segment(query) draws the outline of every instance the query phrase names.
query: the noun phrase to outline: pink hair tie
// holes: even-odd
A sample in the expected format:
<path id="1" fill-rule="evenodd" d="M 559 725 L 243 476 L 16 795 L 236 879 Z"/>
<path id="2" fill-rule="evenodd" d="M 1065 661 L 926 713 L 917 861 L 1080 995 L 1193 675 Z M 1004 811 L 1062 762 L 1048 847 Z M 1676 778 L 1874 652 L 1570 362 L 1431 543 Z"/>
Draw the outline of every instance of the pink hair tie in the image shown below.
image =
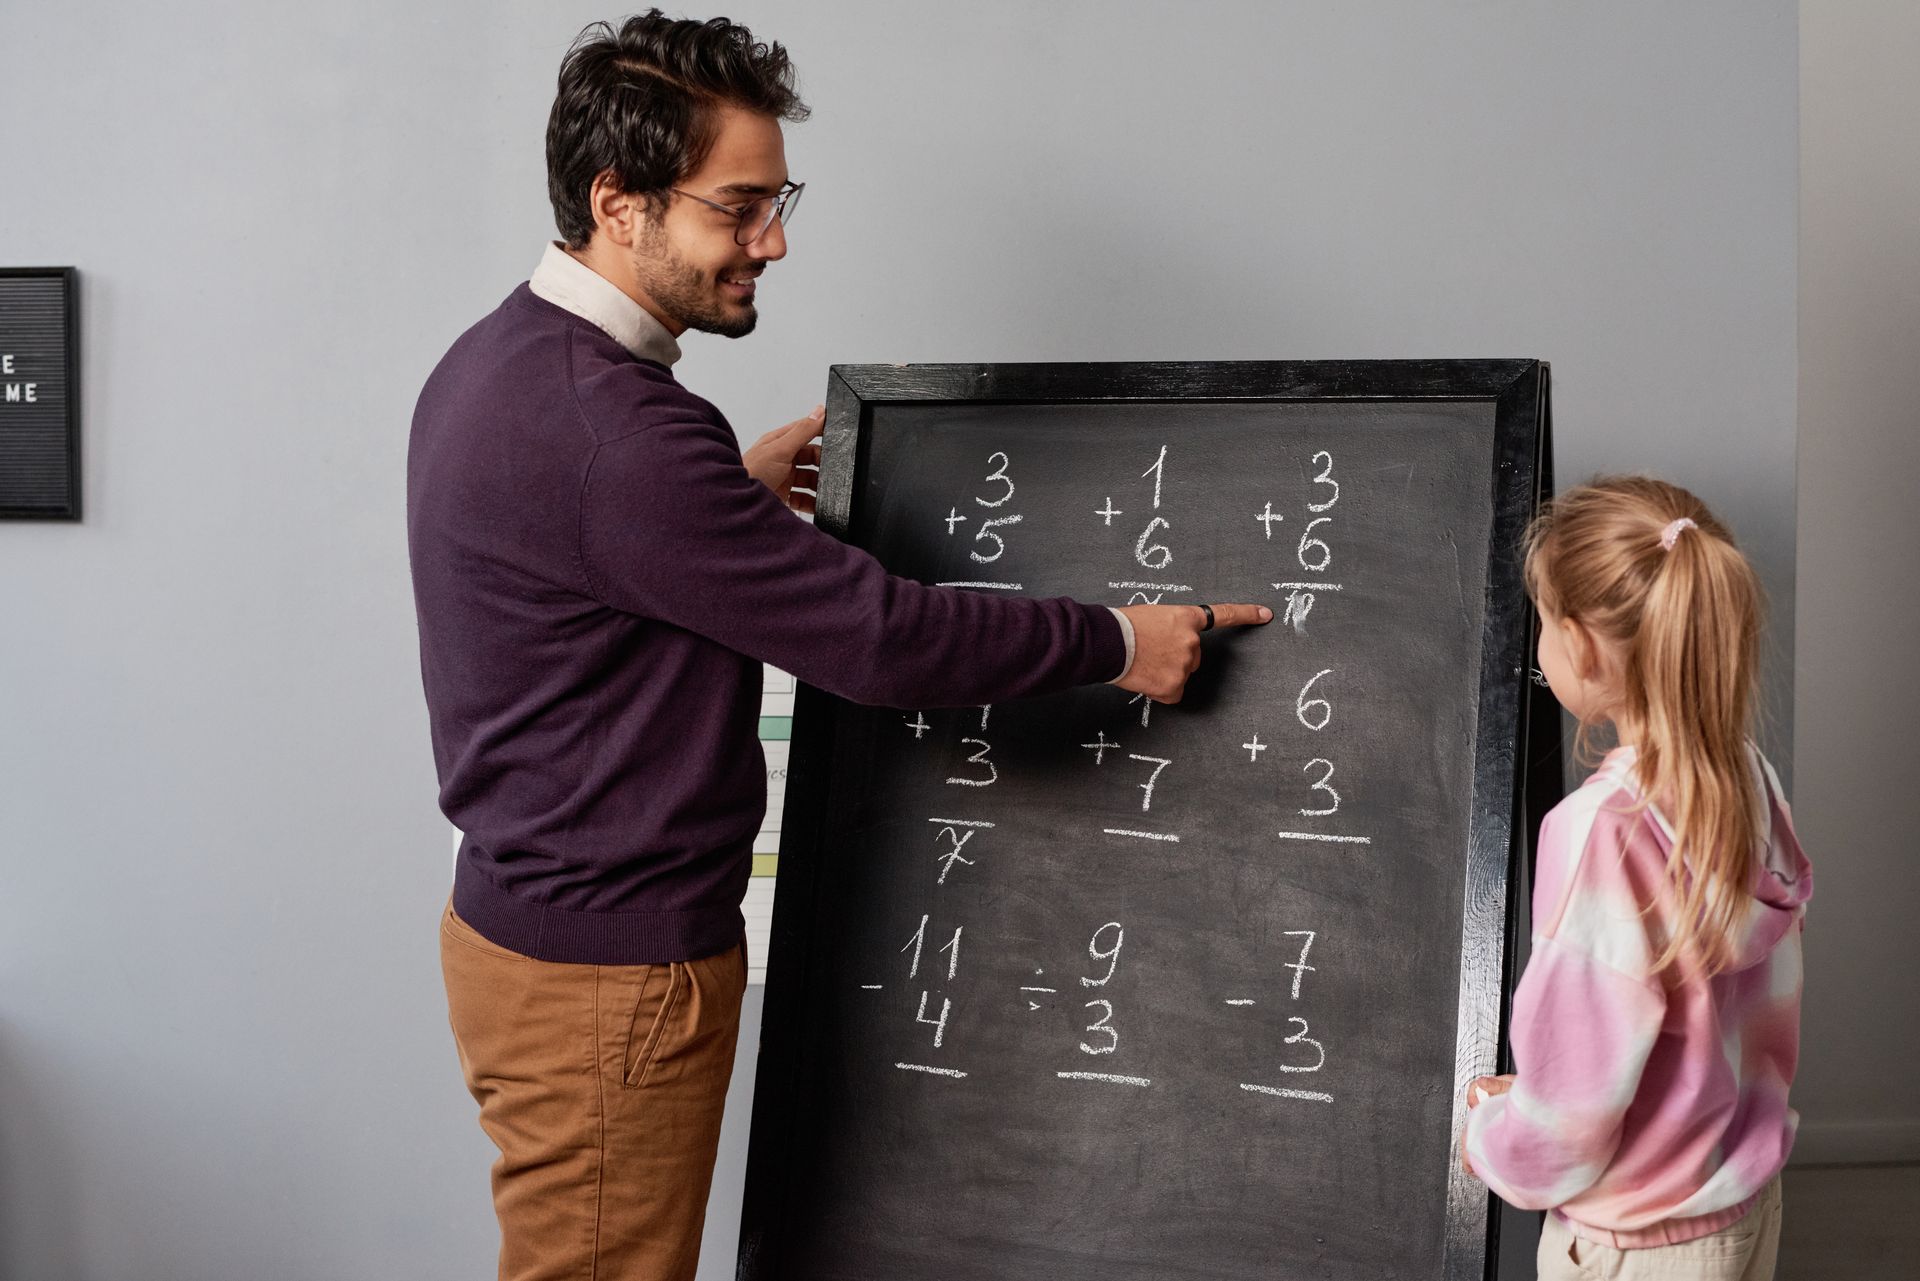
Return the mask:
<path id="1" fill-rule="evenodd" d="M 1696 522 L 1689 518 L 1681 517 L 1666 525 L 1661 534 L 1660 541 L 1663 550 L 1670 552 L 1673 548 L 1681 531 L 1685 529 L 1697 528 Z"/>

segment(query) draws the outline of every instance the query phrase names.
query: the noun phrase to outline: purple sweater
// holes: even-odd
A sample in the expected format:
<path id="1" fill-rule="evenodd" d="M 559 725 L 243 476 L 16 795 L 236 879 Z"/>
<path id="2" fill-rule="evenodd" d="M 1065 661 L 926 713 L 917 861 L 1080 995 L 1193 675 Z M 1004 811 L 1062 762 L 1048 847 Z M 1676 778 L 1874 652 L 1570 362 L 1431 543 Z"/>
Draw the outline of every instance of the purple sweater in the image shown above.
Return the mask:
<path id="1" fill-rule="evenodd" d="M 695 959 L 732 948 L 744 934 L 740 906 L 765 805 L 765 766 L 757 735 L 762 662 L 854 702 L 910 708 L 987 704 L 1115 678 L 1126 664 L 1122 630 L 1110 610 L 1064 599 L 1039 601 L 929 587 L 888 575 L 872 557 L 810 527 L 746 472 L 734 434 L 717 408 L 681 387 L 666 367 L 631 355 L 605 332 L 521 287 L 454 343 L 426 383 L 415 411 L 409 455 L 408 522 L 425 691 L 444 813 L 465 835 L 455 876 L 454 909 L 497 945 L 543 960 L 621 965 Z"/>

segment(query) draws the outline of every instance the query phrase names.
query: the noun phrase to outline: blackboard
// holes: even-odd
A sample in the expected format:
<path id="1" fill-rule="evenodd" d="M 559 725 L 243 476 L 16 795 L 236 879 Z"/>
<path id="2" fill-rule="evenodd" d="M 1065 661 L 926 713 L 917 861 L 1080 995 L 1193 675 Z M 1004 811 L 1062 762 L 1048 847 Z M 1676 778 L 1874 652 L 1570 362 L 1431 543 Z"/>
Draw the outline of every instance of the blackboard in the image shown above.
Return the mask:
<path id="1" fill-rule="evenodd" d="M 78 272 L 70 267 L 47 268 L 0 268 L 0 519 L 79 520 L 80 513 Z"/>
<path id="2" fill-rule="evenodd" d="M 918 581 L 1109 603 L 1247 601 L 1275 607 L 1269 628 L 1208 636 L 1204 665 L 1179 706 L 1155 707 L 1108 686 L 986 708 L 870 710 L 803 687 L 795 721 L 738 1271 L 745 1280 L 880 1279 L 1471 1278 L 1491 1268 L 1489 1199 L 1454 1156 L 1464 1082 L 1499 1065 L 1508 966 L 1532 621 L 1519 578 L 1518 538 L 1536 503 L 1547 402 L 1547 369 L 1536 360 L 835 367 L 830 383 L 819 524 Z"/>

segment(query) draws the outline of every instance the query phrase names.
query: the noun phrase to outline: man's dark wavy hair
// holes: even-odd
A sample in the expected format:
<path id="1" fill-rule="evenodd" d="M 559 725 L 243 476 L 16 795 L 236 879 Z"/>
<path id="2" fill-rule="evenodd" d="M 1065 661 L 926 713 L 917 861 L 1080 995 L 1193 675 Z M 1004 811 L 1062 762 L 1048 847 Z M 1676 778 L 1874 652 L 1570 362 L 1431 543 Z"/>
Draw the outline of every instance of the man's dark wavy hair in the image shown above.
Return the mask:
<path id="1" fill-rule="evenodd" d="M 603 20 L 582 29 L 563 60 L 546 136 L 549 193 L 559 233 L 570 248 L 585 248 L 595 228 L 589 196 L 595 176 L 610 170 L 623 191 L 657 198 L 701 164 L 714 139 L 716 109 L 726 104 L 794 123 L 805 119 L 809 110 L 797 94 L 791 61 L 781 44 L 757 42 L 747 28 L 722 17 L 706 20 L 670 19 L 656 8 L 613 25 Z"/>

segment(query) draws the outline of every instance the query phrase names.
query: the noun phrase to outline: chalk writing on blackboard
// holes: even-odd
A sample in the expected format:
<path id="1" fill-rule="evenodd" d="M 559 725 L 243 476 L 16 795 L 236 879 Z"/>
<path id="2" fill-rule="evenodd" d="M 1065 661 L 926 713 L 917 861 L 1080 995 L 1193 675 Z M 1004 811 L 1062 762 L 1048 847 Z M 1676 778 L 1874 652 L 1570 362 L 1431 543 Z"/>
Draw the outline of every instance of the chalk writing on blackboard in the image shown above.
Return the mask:
<path id="1" fill-rule="evenodd" d="M 911 1020 L 926 1029 L 928 1050 L 966 1052 L 950 1040 L 958 1003 L 977 999 L 960 979 L 964 919 L 934 926 L 935 913 L 924 911 L 903 945 Z M 1121 724 L 1099 727 L 1090 741 L 1055 744 L 1056 752 L 1077 750 L 1095 778 L 1112 778 L 1137 792 L 1136 815 L 1148 819 L 1181 777 L 1175 757 L 1144 750 L 1154 733 L 1144 695 L 1118 705 L 1144 704 L 1137 735 Z M 1086 994 L 1073 1023 L 1073 1047 L 1087 1057 L 1121 1056 L 1126 1042 L 1123 1002 L 1103 991 L 1115 982 L 1127 944 L 1127 926 L 1114 919 L 1097 925 L 1086 942 L 1087 971 L 1068 981 Z M 993 706 L 982 705 L 976 712 L 917 712 L 903 722 L 917 743 L 936 731 L 953 734 L 945 785 L 990 790 L 1003 776 L 988 737 Z M 1308 454 L 1313 472 L 1308 498 L 1292 515 L 1303 531 L 1291 549 L 1293 562 L 1312 574 L 1326 571 L 1335 558 L 1332 511 L 1341 497 L 1331 452 L 1317 448 Z M 1158 569 L 1172 564 L 1175 505 L 1169 505 L 1169 479 L 1181 465 L 1180 453 L 1162 443 L 1136 482 L 1151 482 L 1151 492 L 1137 495 L 1150 512 L 1130 551 L 1136 564 Z M 976 867 L 988 846 L 975 840 L 1017 819 L 930 816 L 934 890 L 956 884 Z M 1333 782 L 1339 768 L 1330 754 L 1294 758 L 1284 767 L 1300 777 L 1273 790 L 1293 819 L 1331 820 L 1342 811 L 1343 795 Z M 1338 735 L 1339 701 L 1351 695 L 1350 684 L 1335 666 L 1312 664 L 1294 679 L 1290 719 L 1312 735 Z M 962 526 L 974 523 L 967 554 L 983 564 L 1000 560 L 1022 515 L 1013 511 L 976 522 L 962 510 L 964 498 L 939 519 L 948 537 L 961 538 Z M 1330 1053 L 1304 1017 L 1288 1016 L 1269 1060 L 1277 1073 L 1296 1075 L 1322 1072 Z M 1017 464 L 1012 451 L 997 448 L 986 457 L 980 492 L 968 496 L 976 507 L 996 512 L 1015 498 Z M 1280 932 L 1297 950 L 1272 962 L 1290 1001 L 1300 1001 L 1318 931 L 1301 929 Z M 1191 583 L 1105 578 L 1107 591 L 1128 593 L 1128 603 L 1159 603 L 1166 595 L 1194 593 Z M 1295 623 L 1303 623 L 1316 592 L 1342 592 L 1347 584 L 1316 578 L 1276 582 L 1275 589 L 1288 592 Z M 1061 994 L 1041 966 L 1017 993 L 1028 1014 L 1039 1012 Z M 1228 1079 L 1220 1083 L 1270 1098 L 1332 1102 L 1331 1093 Z M 1181 832 L 1148 826 L 1100 825 L 1098 835 L 1178 846 Z M 1055 1079 L 1148 1087 L 1155 1078 L 1134 1073 L 1059 1069 Z M 1370 845 L 1369 835 L 1332 830 L 1278 830 L 1279 839 L 1343 845 Z M 1239 744 L 1255 767 L 1287 740 L 1271 724 Z M 1289 514 L 1267 499 L 1258 517 L 1257 538 L 1264 543 Z M 899 1069 L 956 1080 L 969 1076 L 969 1069 L 899 1061 Z M 1106 528 L 1126 511 L 1107 495 L 1091 509 Z M 1252 1012 L 1259 998 L 1236 995 L 1223 998 L 1224 1006 Z M 885 991 L 884 984 L 861 983 L 863 991 Z"/>

